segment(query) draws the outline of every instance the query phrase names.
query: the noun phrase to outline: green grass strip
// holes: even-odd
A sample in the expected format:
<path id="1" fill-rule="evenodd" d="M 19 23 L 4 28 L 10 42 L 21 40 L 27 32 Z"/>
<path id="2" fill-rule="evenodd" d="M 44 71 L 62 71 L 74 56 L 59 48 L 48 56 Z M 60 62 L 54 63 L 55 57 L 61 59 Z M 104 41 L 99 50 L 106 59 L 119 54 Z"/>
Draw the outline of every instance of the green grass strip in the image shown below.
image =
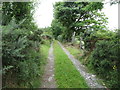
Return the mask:
<path id="1" fill-rule="evenodd" d="M 40 78 L 36 78 L 33 82 L 33 87 L 35 88 L 39 88 L 41 84 L 42 78 L 42 74 L 43 76 L 45 66 L 47 62 L 49 50 L 50 48 L 50 43 L 47 39 L 44 43 L 45 44 L 41 44 L 40 47 L 40 58 L 41 56 L 40 61 Z"/>
<path id="2" fill-rule="evenodd" d="M 55 40 L 54 44 L 54 48 L 55 62 L 55 78 L 59 89 L 60 88 L 88 88 L 88 86 L 85 81 L 84 79 L 80 74 L 72 63 L 62 49 Z"/>
<path id="3" fill-rule="evenodd" d="M 79 59 L 82 52 L 82 51 L 79 50 L 81 49 L 78 49 L 73 46 L 67 46 L 65 47 L 70 53 L 71 54 L 77 59 Z"/>

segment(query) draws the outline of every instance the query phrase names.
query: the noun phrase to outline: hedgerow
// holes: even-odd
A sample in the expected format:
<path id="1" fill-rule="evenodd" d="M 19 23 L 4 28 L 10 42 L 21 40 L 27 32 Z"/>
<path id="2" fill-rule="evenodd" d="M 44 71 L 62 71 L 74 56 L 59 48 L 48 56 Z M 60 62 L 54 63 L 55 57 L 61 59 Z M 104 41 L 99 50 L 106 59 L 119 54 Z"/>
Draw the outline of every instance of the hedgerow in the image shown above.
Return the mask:
<path id="1" fill-rule="evenodd" d="M 3 73 L 3 86 L 6 87 L 15 87 L 13 86 L 18 87 L 24 87 L 24 86 L 28 87 L 32 86 L 32 81 L 39 76 L 40 72 L 40 48 L 41 36 L 42 31 L 35 29 L 37 30 L 28 30 L 24 28 L 18 28 L 19 24 L 16 24 L 14 20 L 12 20 L 8 25 L 4 26 L 2 26 L 2 63 L 3 69 L 7 67 L 13 66 L 12 67 L 6 70 L 3 71 L 6 73 Z M 10 86 L 10 83 L 12 83 L 12 85 Z M 7 77 L 10 76 L 10 78 Z M 17 83 L 15 84 L 13 83 Z M 14 26 L 15 25 L 17 26 Z M 16 79 L 13 79 L 14 78 Z M 14 80 L 11 80 L 12 79 Z"/>
<path id="2" fill-rule="evenodd" d="M 118 50 L 120 49 L 120 43 L 118 43 L 119 39 L 118 40 L 118 35 L 116 34 L 117 35 L 113 37 L 111 36 L 112 38 L 108 40 L 102 40 L 97 42 L 95 46 L 96 47 L 91 54 L 90 58 L 89 59 L 89 64 L 88 66 L 92 67 L 92 68 L 96 73 L 99 76 L 103 78 L 106 83 L 107 86 L 111 88 L 119 88 L 119 80 L 118 82 L 119 72 L 118 73 L 119 67 L 118 68 L 119 59 L 119 54 Z"/>

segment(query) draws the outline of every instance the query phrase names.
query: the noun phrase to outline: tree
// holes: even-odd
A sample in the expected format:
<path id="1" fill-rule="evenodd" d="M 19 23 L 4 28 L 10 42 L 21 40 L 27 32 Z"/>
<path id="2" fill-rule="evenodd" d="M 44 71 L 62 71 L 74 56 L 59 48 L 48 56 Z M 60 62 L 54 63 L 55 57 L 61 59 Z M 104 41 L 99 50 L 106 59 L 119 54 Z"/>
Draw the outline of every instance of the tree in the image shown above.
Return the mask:
<path id="1" fill-rule="evenodd" d="M 68 29 L 64 32 L 65 34 L 64 38 L 69 41 L 71 41 L 72 34 L 74 30 L 73 23 L 75 22 L 76 18 L 76 9 L 78 9 L 74 6 L 77 5 L 73 3 L 75 2 L 60 2 L 56 3 L 56 5 L 54 6 L 55 10 L 54 8 L 54 13 L 55 19 L 59 19 L 58 20 L 63 26 L 67 28 Z M 73 8 L 74 7 L 76 8 Z"/>
<path id="2" fill-rule="evenodd" d="M 65 29 L 64 28 L 61 24 L 60 21 L 59 23 L 57 19 L 55 19 L 53 21 L 52 20 L 51 29 L 53 33 L 54 38 L 57 39 L 57 37 L 63 33 Z"/>
<path id="3" fill-rule="evenodd" d="M 110 5 L 116 4 L 120 4 L 120 0 L 110 0 Z"/>
<path id="4" fill-rule="evenodd" d="M 23 24 L 25 27 L 28 23 L 28 25 L 33 23 L 30 22 L 34 19 L 32 17 L 33 3 L 31 2 L 3 2 L 2 9 L 2 25 L 6 25 L 13 19 L 11 18 L 15 18 L 17 24 L 18 23 L 20 22 L 18 21 L 23 21 L 21 20 L 26 19 L 24 23 Z"/>
<path id="5" fill-rule="evenodd" d="M 32 15 L 33 9 L 33 3 L 31 2 L 3 2 L 2 11 L 2 26 L 1 24 L 2 32 L 2 42 L 1 41 L 0 43 L 2 43 L 2 55 L 3 61 L 2 60 L 3 81 L 3 85 L 1 85 L 5 88 L 10 87 L 10 88 L 23 87 L 32 87 L 33 84 L 35 79 L 38 79 L 40 72 L 41 58 L 40 57 L 40 49 L 41 37 L 42 31 L 39 29 L 37 27 L 33 21 Z M 8 76 L 10 76 L 9 80 L 8 77 Z M 12 82 L 12 87 L 11 85 Z M 22 82 L 22 86 L 21 84 Z"/>
<path id="6" fill-rule="evenodd" d="M 68 40 L 66 41 L 71 41 L 72 36 L 75 31 L 76 33 L 76 35 L 80 35 L 81 32 L 85 32 L 87 30 L 99 30 L 105 28 L 105 25 L 104 25 L 107 21 L 106 22 L 106 18 L 105 18 L 103 13 L 100 13 L 100 11 L 103 7 L 103 3 L 99 2 L 59 2 L 55 4 L 54 9 L 54 15 L 55 19 L 57 19 L 63 26 L 67 28 L 65 32 L 62 33 L 65 33 L 66 37 L 64 39 Z"/>
<path id="7" fill-rule="evenodd" d="M 81 33 L 79 32 L 83 32 L 87 29 L 91 27 L 92 28 L 98 27 L 98 23 L 100 27 L 100 23 L 101 25 L 102 23 L 103 22 L 99 21 L 98 20 L 99 17 L 99 20 L 101 20 L 101 16 L 103 15 L 97 12 L 103 8 L 103 3 L 99 2 L 95 3 L 96 2 L 89 2 L 91 3 L 85 2 L 59 2 L 55 4 L 54 9 L 54 15 L 55 19 L 56 19 L 65 27 L 67 27 L 67 31 L 66 32 L 67 38 L 64 39 L 68 39 L 66 40 L 71 41 L 71 37 L 72 37 L 74 30 L 78 36 Z"/>

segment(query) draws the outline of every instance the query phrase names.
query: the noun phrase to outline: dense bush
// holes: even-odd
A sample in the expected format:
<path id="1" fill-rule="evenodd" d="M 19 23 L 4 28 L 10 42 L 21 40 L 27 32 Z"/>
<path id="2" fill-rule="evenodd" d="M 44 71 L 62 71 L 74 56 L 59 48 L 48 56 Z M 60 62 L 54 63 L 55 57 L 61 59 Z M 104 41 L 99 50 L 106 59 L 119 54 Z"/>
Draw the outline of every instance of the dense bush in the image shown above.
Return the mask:
<path id="1" fill-rule="evenodd" d="M 118 88 L 119 87 L 118 78 L 119 73 L 118 70 L 118 66 L 119 60 L 118 56 L 119 56 L 118 50 L 120 49 L 120 43 L 118 43 L 118 36 L 116 35 L 115 37 L 110 39 L 111 40 L 105 40 L 99 41 L 96 43 L 96 47 L 93 51 L 90 57 L 89 64 L 98 75 L 104 79 L 108 87 L 114 88 Z"/>
<path id="2" fill-rule="evenodd" d="M 2 11 L 2 15 L 3 17 L 1 19 L 2 22 L 0 28 L 2 27 L 2 69 L 3 67 L 2 72 L 3 76 L 2 81 L 3 79 L 2 86 L 5 87 L 15 87 L 13 88 L 22 87 L 32 87 L 34 82 L 38 80 L 39 81 L 38 77 L 40 73 L 40 67 L 41 63 L 40 52 L 40 47 L 42 30 L 38 28 L 34 22 L 33 15 L 34 11 L 34 7 L 35 3 L 31 2 L 3 2 L 2 5 L 1 9 Z M 1 71 L 0 69 L 0 73 L 1 75 Z M 1 40 L 0 43 L 1 45 Z M 1 50 L 1 46 L 0 48 Z"/>
<path id="3" fill-rule="evenodd" d="M 31 87 L 28 85 L 32 85 L 32 81 L 39 76 L 40 72 L 40 55 L 39 48 L 41 40 L 41 36 L 40 36 L 42 32 L 40 31 L 42 30 L 30 30 L 23 28 L 18 28 L 19 24 L 17 25 L 12 19 L 11 23 L 8 24 L 10 25 L 2 26 L 2 64 L 3 68 L 10 67 L 12 67 L 5 70 L 4 68 L 5 73 L 3 73 L 3 86 L 9 87 L 13 87 L 8 85 L 10 85 L 10 83 L 15 83 L 20 86 L 23 85 L 22 87 L 26 86 Z M 7 77 L 10 76 L 10 78 Z M 15 79 L 15 80 L 13 79 L 14 77 Z M 14 80 L 9 80 L 12 79 Z"/>
<path id="4" fill-rule="evenodd" d="M 83 34 L 82 32 L 80 36 L 84 39 L 83 40 L 85 43 L 85 49 L 88 51 L 92 51 L 95 47 L 95 43 L 99 40 L 108 40 L 115 37 L 115 33 L 111 31 L 102 29 L 98 30 L 86 30 Z"/>

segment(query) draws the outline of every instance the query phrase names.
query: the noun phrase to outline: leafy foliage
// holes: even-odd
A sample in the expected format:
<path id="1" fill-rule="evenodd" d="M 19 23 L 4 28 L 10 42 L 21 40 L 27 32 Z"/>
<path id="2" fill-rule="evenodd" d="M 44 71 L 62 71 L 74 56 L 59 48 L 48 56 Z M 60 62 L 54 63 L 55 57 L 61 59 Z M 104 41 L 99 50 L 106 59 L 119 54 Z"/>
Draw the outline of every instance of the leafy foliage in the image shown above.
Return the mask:
<path id="1" fill-rule="evenodd" d="M 31 10 L 33 9 L 33 5 L 32 2 L 3 2 L 2 9 L 2 15 L 3 13 L 2 17 L 3 15 L 2 20 L 2 25 L 6 25 L 10 23 L 9 22 L 12 20 L 13 16 L 15 18 L 17 23 L 22 20 L 26 18 L 27 20 L 26 21 L 30 24 L 32 20 L 32 15 Z"/>
<path id="2" fill-rule="evenodd" d="M 119 57 L 118 59 L 119 54 L 118 50 L 120 49 L 119 45 L 120 46 L 119 42 L 118 44 L 118 39 L 119 41 L 117 34 L 115 37 L 109 40 L 103 40 L 96 43 L 96 47 L 94 51 L 92 53 L 89 61 L 90 65 L 95 71 L 97 74 L 103 78 L 104 78 L 105 81 L 108 87 L 113 88 L 119 88 L 119 84 L 118 81 L 119 83 L 118 79 L 119 75 L 118 69 L 119 69 L 118 65 L 119 61 Z"/>
<path id="3" fill-rule="evenodd" d="M 2 24 L 2 61 L 3 71 L 6 73 L 3 73 L 3 87 L 15 87 L 13 88 L 20 87 L 33 87 L 34 81 L 35 80 L 39 78 L 41 73 L 40 70 L 41 62 L 40 51 L 41 35 L 43 33 L 41 29 L 38 29 L 36 25 L 32 22 L 33 20 L 32 16 L 33 8 L 33 3 L 31 2 L 4 2 L 2 8 L 3 13 Z"/>
<path id="4" fill-rule="evenodd" d="M 52 25 L 51 30 L 55 39 L 57 39 L 57 38 L 61 33 L 62 35 L 63 30 L 64 32 L 64 27 L 57 21 L 59 20 L 53 20 L 51 25 L 51 27 Z"/>
<path id="5" fill-rule="evenodd" d="M 16 78 L 17 78 L 18 82 L 15 83 L 20 83 L 19 80 L 23 82 L 23 81 L 30 82 L 35 78 L 38 76 L 39 72 L 39 66 L 40 66 L 39 62 L 40 58 L 38 52 L 39 54 L 39 45 L 41 40 L 39 35 L 41 34 L 40 30 L 36 31 L 38 30 L 33 31 L 34 32 L 31 35 L 30 32 L 33 32 L 31 31 L 29 29 L 29 31 L 25 29 L 24 30 L 19 28 L 14 28 L 13 24 L 14 25 L 20 26 L 18 25 L 14 22 L 13 22 L 6 26 L 3 26 L 2 31 L 3 29 L 2 38 L 2 48 L 3 46 L 2 53 L 3 53 L 2 57 L 3 61 L 2 60 L 3 66 L 3 68 L 10 65 L 13 66 L 12 70 L 10 71 L 14 73 L 12 74 L 17 74 Z M 30 37 L 35 37 L 31 39 Z M 5 80 L 4 85 L 6 82 Z M 7 71 L 6 74 L 7 76 Z"/>
<path id="6" fill-rule="evenodd" d="M 55 21 L 59 22 L 58 23 L 57 24 L 59 23 L 64 27 L 66 28 L 62 33 L 64 37 L 63 38 L 68 41 L 71 41 L 72 36 L 75 31 L 76 33 L 76 35 L 80 35 L 80 33 L 85 31 L 86 30 L 100 30 L 104 28 L 105 28 L 106 18 L 104 14 L 99 12 L 103 7 L 103 3 L 99 2 L 71 2 L 59 2 L 55 4 L 54 9 L 54 13 Z M 54 25 L 54 21 L 52 24 Z M 59 31 L 61 31 L 60 29 Z"/>
<path id="7" fill-rule="evenodd" d="M 74 31 L 75 33 L 75 37 L 77 37 L 79 41 L 80 36 L 81 37 L 85 44 L 84 55 L 87 55 L 84 62 L 90 66 L 98 75 L 99 76 L 103 78 L 106 83 L 108 87 L 110 87 L 114 88 L 119 86 L 118 80 L 119 72 L 118 63 L 119 61 L 118 56 L 119 42 L 118 44 L 119 38 L 118 40 L 119 36 L 115 30 L 115 32 L 108 30 L 106 26 L 107 22 L 107 18 L 108 19 L 101 11 L 103 7 L 103 3 L 101 2 L 57 2 L 54 6 L 54 20 L 52 23 L 52 31 L 55 38 L 63 42 L 64 41 L 71 42 Z M 119 1 L 113 1 L 113 3 L 119 3 Z M 89 56 L 90 54 L 91 56 L 88 61 L 87 59 Z"/>

